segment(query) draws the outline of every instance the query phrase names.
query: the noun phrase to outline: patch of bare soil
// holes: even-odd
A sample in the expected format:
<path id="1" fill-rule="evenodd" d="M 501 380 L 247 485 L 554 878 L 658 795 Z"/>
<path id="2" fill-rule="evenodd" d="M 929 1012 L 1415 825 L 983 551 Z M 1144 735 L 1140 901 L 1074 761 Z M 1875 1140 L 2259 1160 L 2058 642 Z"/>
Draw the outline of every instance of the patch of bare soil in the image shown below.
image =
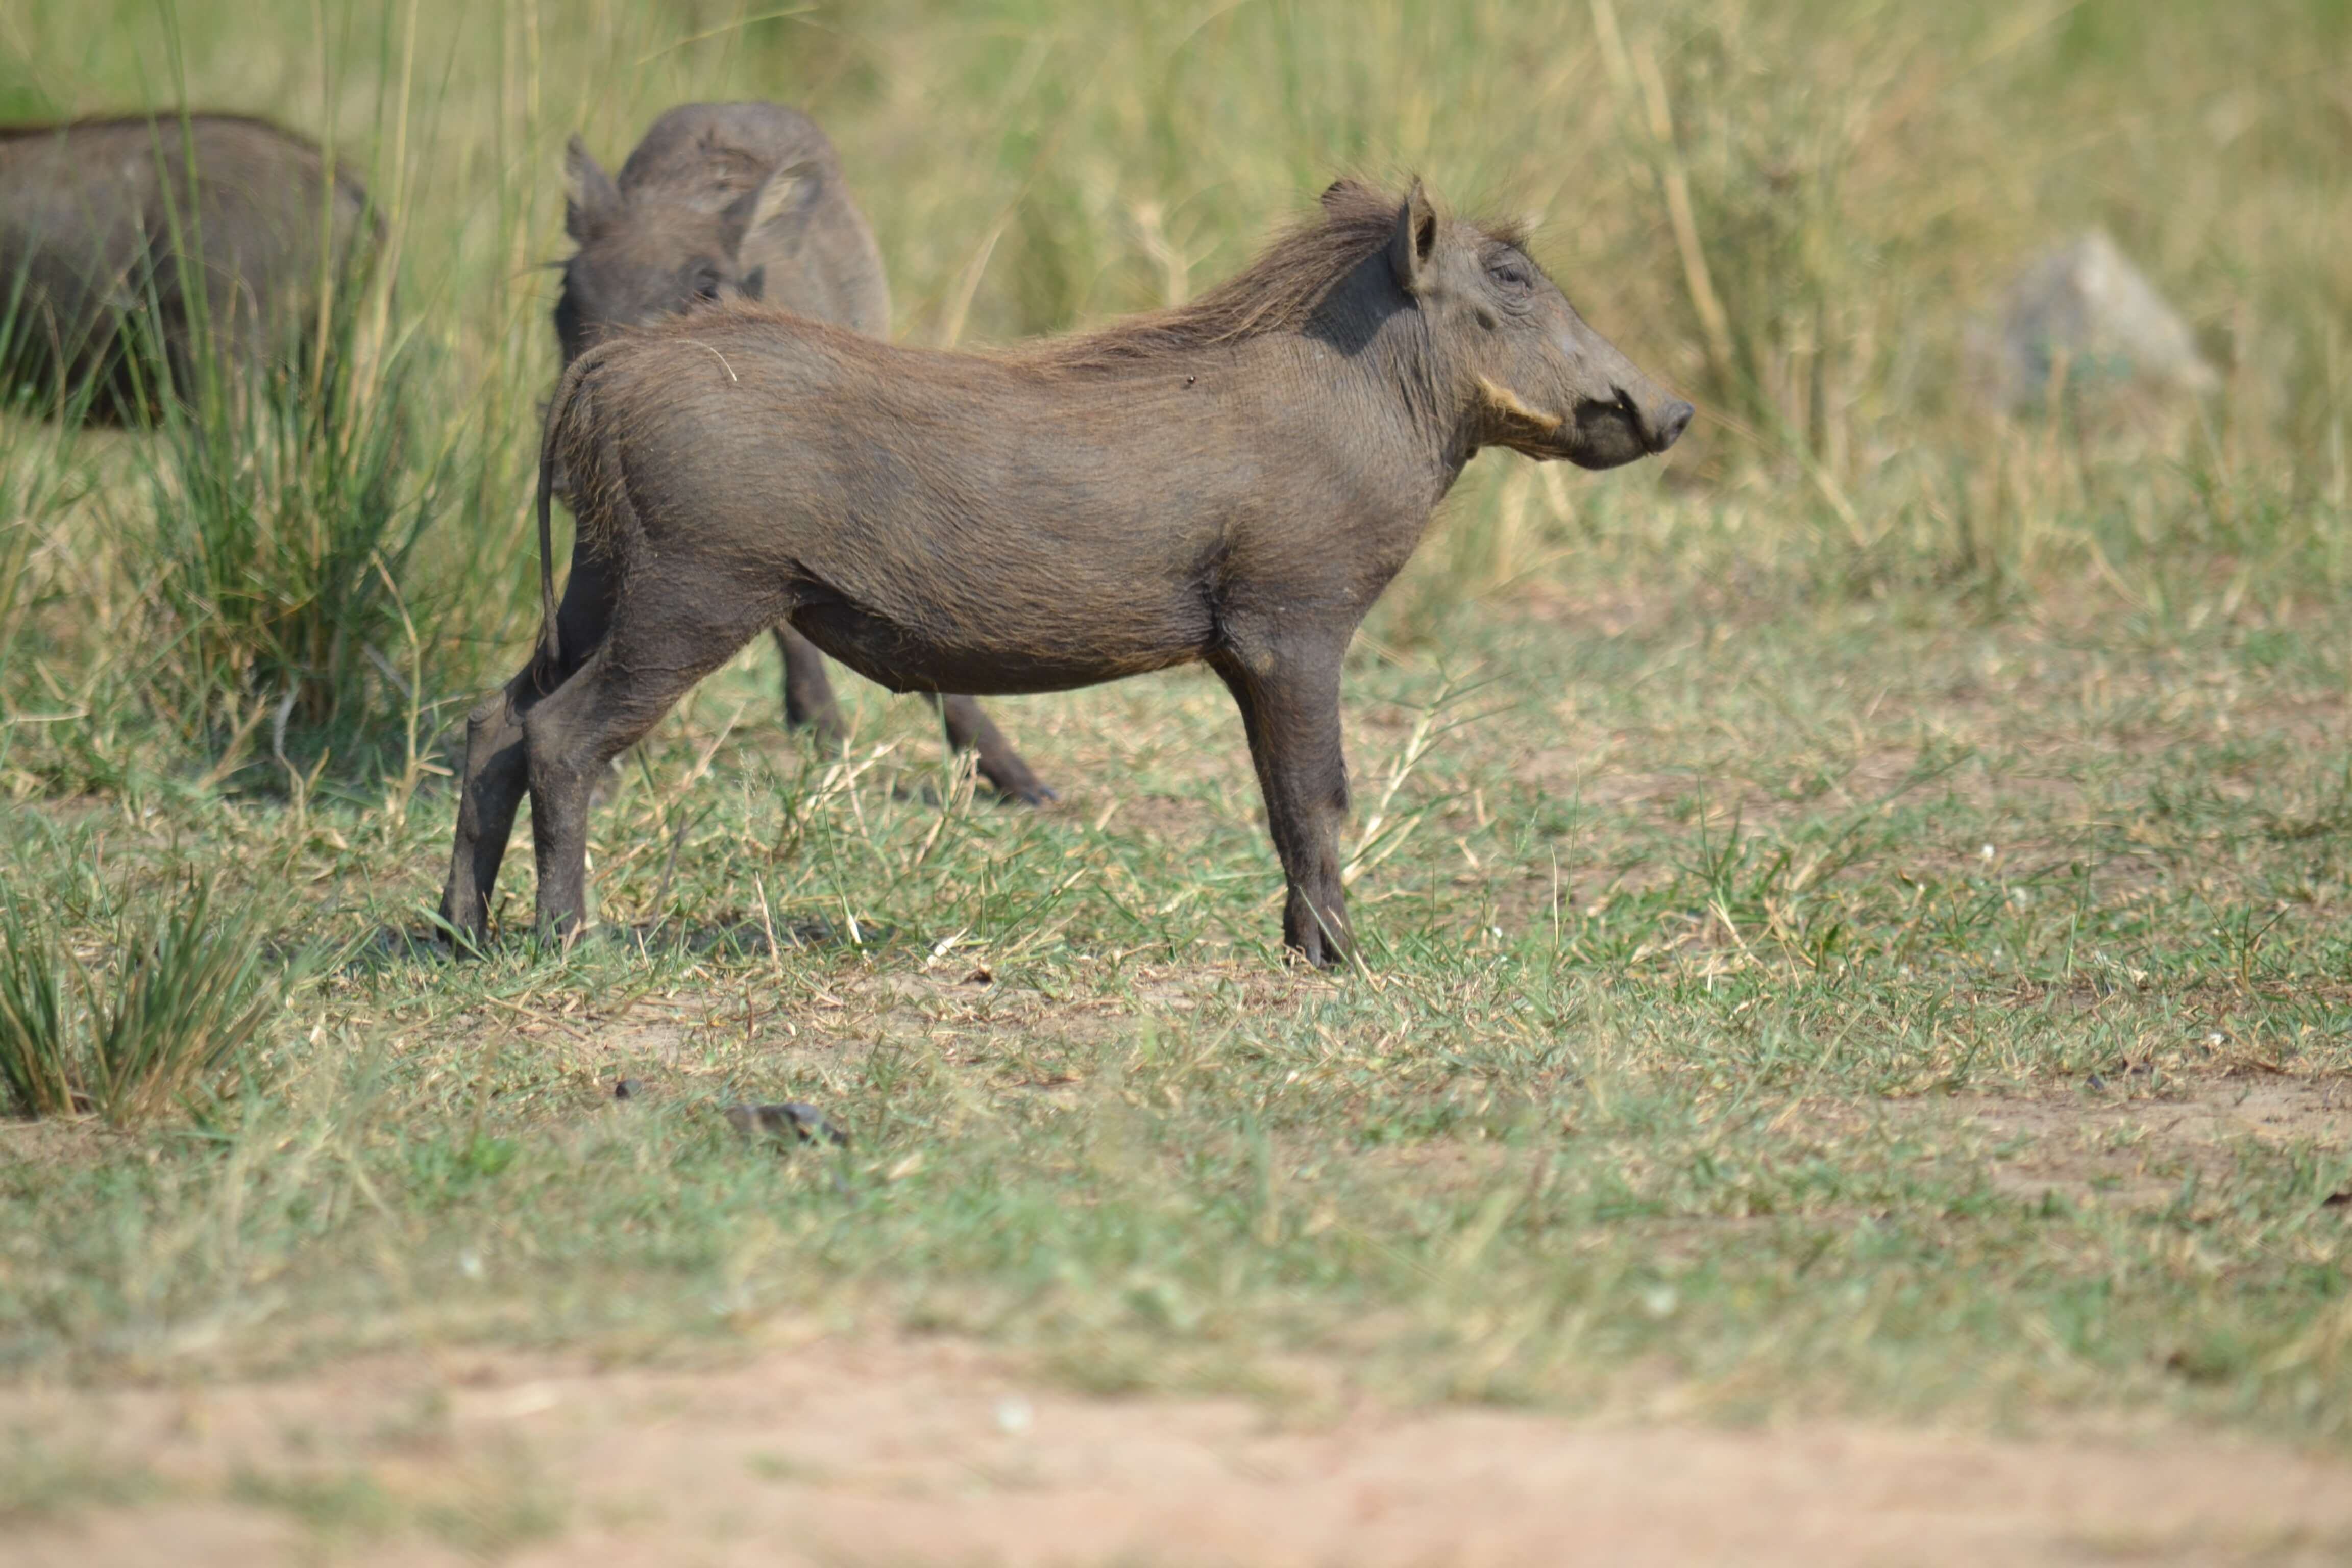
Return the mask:
<path id="1" fill-rule="evenodd" d="M 1065 994 L 997 980 L 983 959 L 950 952 L 929 970 L 843 973 L 817 988 L 803 1005 L 746 1019 L 707 994 L 639 1003 L 623 1018 L 588 1020 L 572 1029 L 606 1077 L 646 1074 L 658 1091 L 664 1071 L 687 1068 L 701 1052 L 697 1036 L 746 1039 L 763 1076 L 780 1084 L 828 1085 L 833 1075 L 880 1043 L 935 1050 L 945 1064 L 961 1068 L 1000 1068 L 1006 1060 L 1127 1031 L 1143 1016 L 1190 1017 L 1208 1028 L 1238 1013 L 1292 1007 L 1340 984 L 1303 971 L 1275 971 L 1245 960 L 1126 965 L 1118 992 Z"/>
<path id="2" fill-rule="evenodd" d="M 2203 1183 L 2227 1175 L 2240 1146 L 2307 1143 L 2328 1152 L 2352 1147 L 2352 1078 L 2242 1071 L 2200 1078 L 2171 1077 L 2154 1083 L 2139 1072 L 2126 1071 L 2094 1089 L 1921 1098 L 1873 1104 L 1807 1103 L 1800 1113 L 1807 1125 L 1849 1131 L 1877 1119 L 1911 1130 L 1948 1129 L 1959 1146 L 1981 1159 L 1994 1188 L 2030 1200 L 2052 1194 L 2079 1205 L 2159 1205 L 2178 1200 L 2192 1173 Z"/>
<path id="3" fill-rule="evenodd" d="M 152 1477 L 150 1499 L 19 1524 L 0 1537 L 0 1560 L 26 1568 L 92 1564 L 458 1563 L 469 1553 L 522 1564 L 1148 1563 L 1311 1564 L 1801 1563 L 2339 1563 L 2352 1551 L 2352 1467 L 2339 1460 L 2182 1433 L 2027 1442 L 1824 1423 L 1753 1431 L 1610 1426 L 1480 1409 L 1285 1413 L 1239 1400 L 1084 1396 L 1044 1387 L 1006 1363 L 953 1344 L 817 1342 L 719 1371 L 609 1372 L 484 1355 L 357 1362 L 301 1381 L 184 1391 L 0 1394 L 0 1431 L 37 1432 L 56 1451 Z"/>
<path id="4" fill-rule="evenodd" d="M 2231 1144 L 2245 1140 L 2274 1145 L 2304 1141 L 2338 1151 L 2352 1142 L 2352 1079 L 2243 1074 L 2200 1080 L 2147 1098 L 1986 1098 L 1962 1112 L 1969 1126 L 2007 1152 L 1990 1168 L 1995 1187 L 2032 1198 L 2051 1191 L 2078 1203 L 2098 1201 L 2140 1206 L 2169 1202 L 2180 1194 L 2191 1171 L 2207 1179 L 2225 1173 Z"/>

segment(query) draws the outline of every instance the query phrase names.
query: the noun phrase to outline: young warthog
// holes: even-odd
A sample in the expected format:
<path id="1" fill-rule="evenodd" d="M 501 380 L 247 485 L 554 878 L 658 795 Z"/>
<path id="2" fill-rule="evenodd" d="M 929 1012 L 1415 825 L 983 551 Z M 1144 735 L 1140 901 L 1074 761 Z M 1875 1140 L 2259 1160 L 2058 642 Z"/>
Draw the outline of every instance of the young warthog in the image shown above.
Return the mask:
<path id="1" fill-rule="evenodd" d="M 472 717 L 445 916 L 461 933 L 478 933 L 520 795 L 531 793 L 541 930 L 562 932 L 585 921 L 585 825 L 591 779 L 699 679 L 763 628 L 786 619 L 849 666 L 898 689 L 1022 691 L 1070 688 L 1202 659 L 1237 700 L 1287 883 L 1284 939 L 1312 963 L 1332 964 L 1349 952 L 1338 835 L 1348 805 L 1339 705 L 1342 657 L 1360 619 L 1408 558 L 1465 463 L 1490 444 L 1601 469 L 1665 449 L 1693 416 L 1583 322 L 1509 230 L 1441 218 L 1417 184 L 1402 199 L 1346 181 L 1325 193 L 1321 217 L 1275 244 L 1242 274 L 1191 304 L 1096 332 L 989 356 L 897 349 L 806 320 L 738 308 L 619 336 L 580 357 L 557 391 L 543 437 L 541 495 L 544 625 L 533 661 Z M 581 540 L 560 607 L 546 550 L 548 475 L 568 472 Z"/>
<path id="2" fill-rule="evenodd" d="M 568 262 L 554 320 L 566 364 L 615 329 L 644 324 L 721 299 L 751 299 L 881 339 L 889 333 L 890 303 L 882 261 L 871 230 L 850 197 L 834 148 L 812 120 L 792 109 L 766 102 L 681 105 L 657 118 L 614 181 L 574 137 L 569 148 L 567 229 L 580 248 Z M 970 696 L 926 693 L 941 713 L 951 747 L 975 752 L 979 773 L 1005 795 L 1035 805 L 1055 797 Z M 837 748 L 847 738 L 820 651 L 787 626 L 773 630 L 783 658 L 786 725 L 812 727 L 822 742 Z"/>
<path id="3" fill-rule="evenodd" d="M 45 410 L 73 409 L 87 392 L 89 414 L 106 420 L 151 417 L 167 389 L 184 395 L 194 386 L 207 350 L 225 362 L 299 365 L 321 316 L 323 291 L 350 286 L 355 265 L 374 252 L 379 231 L 362 184 L 302 138 L 259 120 L 203 113 L 0 128 L 0 390 L 30 393 Z"/>

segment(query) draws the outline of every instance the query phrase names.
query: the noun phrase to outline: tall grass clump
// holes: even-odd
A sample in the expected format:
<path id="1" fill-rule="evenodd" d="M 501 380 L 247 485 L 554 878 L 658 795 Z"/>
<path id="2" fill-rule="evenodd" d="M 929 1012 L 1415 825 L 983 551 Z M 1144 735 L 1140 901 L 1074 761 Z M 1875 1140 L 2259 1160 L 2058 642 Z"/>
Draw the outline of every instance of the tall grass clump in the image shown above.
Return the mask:
<path id="1" fill-rule="evenodd" d="M 5 1083 L 13 1109 L 27 1118 L 72 1115 L 79 1107 L 79 1071 L 69 1039 L 71 1022 L 64 963 L 52 926 L 14 896 L 0 904 L 0 1081 Z"/>
<path id="2" fill-rule="evenodd" d="M 77 463 L 76 437 L 89 399 L 89 386 L 59 392 L 19 373 L 36 360 L 24 342 L 35 329 L 25 305 L 28 275 L 0 277 L 0 766 L 9 759 L 19 727 L 58 722 L 62 706 L 52 700 L 56 689 L 39 690 L 38 666 L 50 643 L 37 613 L 58 586 L 43 558 L 57 553 L 69 512 L 89 486 Z"/>
<path id="3" fill-rule="evenodd" d="M 280 1004 L 281 985 L 255 907 L 223 909 L 209 880 L 184 884 L 164 907 L 118 921 L 112 966 L 86 964 L 52 934 L 54 924 L 16 897 L 0 905 L 0 1077 L 17 1113 L 34 1118 L 93 1114 L 120 1128 L 150 1123 L 179 1106 L 197 1106 L 238 1066 Z"/>
<path id="4" fill-rule="evenodd" d="M 75 498 L 69 433 L 31 423 L 0 419 L 0 691 L 5 691 L 35 649 L 32 622 L 44 589 L 42 576 L 35 559 L 52 540 L 52 531 Z"/>
<path id="5" fill-rule="evenodd" d="M 58 625 L 43 656 L 58 686 L 11 700 L 34 716 L 75 710 L 85 685 L 114 679 L 124 694 L 87 727 L 15 731 L 13 770 L 58 793 L 105 789 L 124 712 L 151 726 L 154 765 L 207 778 L 273 779 L 329 754 L 348 781 L 508 671 L 535 613 L 530 458 L 555 356 L 546 320 L 564 238 L 562 145 L 575 132 L 614 164 L 661 110 L 688 100 L 761 98 L 798 104 L 826 127 L 884 247 L 902 341 L 979 345 L 1185 300 L 1230 273 L 1336 174 L 1423 175 L 1454 206 L 1532 220 L 1538 254 L 1604 333 L 1701 405 L 1700 423 L 1664 462 L 1602 476 L 1533 473 L 1505 454 L 1480 459 L 1381 625 L 1403 651 L 1441 649 L 1458 607 L 1626 577 L 1648 594 L 1703 590 L 1736 558 L 1750 595 L 1969 595 L 1990 614 L 2082 605 L 2084 585 L 2135 603 L 2187 603 L 2241 575 L 2252 609 L 2341 593 L 2352 404 L 2352 209 L 2340 200 L 2341 89 L 2325 66 L 2352 46 L 2352 14 L 2330 0 L 2097 0 L 1901 8 L 1878 0 L 1525 0 L 1525 4 L 1055 5 L 1034 0 L 890 0 L 784 10 L 749 0 L 583 0 L 575 6 L 468 7 L 440 0 L 321 8 L 302 0 L 31 0 L 0 27 L 0 85 L 41 83 L 37 113 L 108 112 L 155 103 L 264 113 L 335 149 L 362 148 L 394 254 L 371 297 L 387 330 L 314 360 L 252 401 L 167 411 L 55 536 L 78 573 L 32 572 L 46 593 L 133 597 L 133 612 Z M 2033 256 L 2092 226 L 2105 230 L 2189 322 L 2222 384 L 2149 431 L 1994 406 L 1970 387 L 1966 346 Z M 103 672 L 135 648 L 138 680 Z"/>
<path id="6" fill-rule="evenodd" d="M 433 429 L 419 442 L 412 406 L 425 381 L 415 338 L 388 342 L 367 288 L 341 288 L 331 293 L 317 338 L 299 363 L 236 365 L 199 331 L 194 396 L 165 400 L 153 438 L 134 448 L 145 494 L 124 531 L 125 550 L 144 584 L 155 662 L 153 700 L 159 714 L 186 742 L 214 749 L 242 747 L 267 721 L 272 750 L 284 759 L 289 734 L 300 751 L 352 752 L 390 732 L 411 704 L 425 653 L 404 589 L 415 551 L 440 509 L 451 470 L 449 445 Z"/>

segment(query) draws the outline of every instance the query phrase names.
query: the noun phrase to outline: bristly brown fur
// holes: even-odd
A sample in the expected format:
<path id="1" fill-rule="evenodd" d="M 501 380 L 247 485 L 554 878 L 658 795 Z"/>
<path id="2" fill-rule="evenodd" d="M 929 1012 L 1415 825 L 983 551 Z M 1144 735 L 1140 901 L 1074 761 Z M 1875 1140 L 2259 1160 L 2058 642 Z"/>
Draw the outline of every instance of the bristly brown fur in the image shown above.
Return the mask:
<path id="1" fill-rule="evenodd" d="M 1118 369 L 1152 359 L 1302 329 L 1334 289 L 1391 239 L 1403 195 L 1352 180 L 1341 180 L 1323 194 L 1319 214 L 1273 240 L 1244 269 L 1184 305 L 1129 316 L 1088 331 L 967 352 L 1034 369 L 1072 372 Z M 683 320 L 709 323 L 731 317 L 755 319 L 775 315 L 775 306 L 766 301 L 726 300 L 638 328 L 614 330 L 609 336 L 676 335 Z M 1516 222 L 1483 220 L 1465 224 L 1491 242 L 1526 249 L 1526 231 Z"/>
<path id="2" fill-rule="evenodd" d="M 1244 270 L 1187 304 L 1132 317 L 1094 331 L 1001 351 L 1006 357 L 1041 368 L 1076 370 L 1110 367 L 1179 351 L 1234 342 L 1302 327 L 1336 286 L 1390 241 L 1403 196 L 1358 181 L 1342 179 L 1324 194 L 1318 216 L 1298 225 L 1272 243 Z M 1491 239 L 1515 246 L 1524 245 L 1517 226 L 1484 223 L 1474 226 Z"/>

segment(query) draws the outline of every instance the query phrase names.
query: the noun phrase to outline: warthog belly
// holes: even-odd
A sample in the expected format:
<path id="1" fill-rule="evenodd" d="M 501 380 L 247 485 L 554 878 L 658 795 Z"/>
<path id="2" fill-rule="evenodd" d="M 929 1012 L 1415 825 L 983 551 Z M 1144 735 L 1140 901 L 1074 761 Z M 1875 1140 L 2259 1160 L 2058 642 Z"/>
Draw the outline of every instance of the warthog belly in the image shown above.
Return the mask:
<path id="1" fill-rule="evenodd" d="M 1190 647 L 1180 638 L 1142 647 L 1123 647 L 1068 636 L 1033 641 L 990 627 L 996 635 L 961 626 L 950 631 L 947 616 L 936 622 L 913 621 L 877 611 L 825 584 L 810 587 L 791 617 L 793 626 L 824 652 L 892 691 L 964 692 L 1009 695 L 1068 689 L 1116 678 L 1163 668 L 1195 658 L 1213 638 L 1214 626 L 1204 604 Z"/>

